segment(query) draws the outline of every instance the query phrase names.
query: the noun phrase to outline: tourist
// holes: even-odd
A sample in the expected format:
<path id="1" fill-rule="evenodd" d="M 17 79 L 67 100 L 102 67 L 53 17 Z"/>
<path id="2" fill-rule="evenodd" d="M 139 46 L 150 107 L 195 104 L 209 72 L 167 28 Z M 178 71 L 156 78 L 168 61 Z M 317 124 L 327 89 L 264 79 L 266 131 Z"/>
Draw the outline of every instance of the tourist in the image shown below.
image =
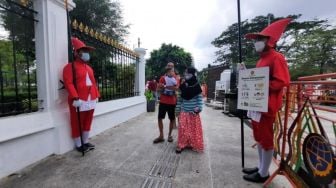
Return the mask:
<path id="1" fill-rule="evenodd" d="M 196 76 L 196 68 L 187 68 L 184 74 L 184 79 L 181 83 L 180 88 L 180 97 L 177 102 L 176 111 L 179 114 L 178 137 L 176 153 L 181 153 L 183 149 L 187 148 L 189 147 L 195 151 L 200 152 L 204 151 L 203 136 L 202 125 L 200 115 L 201 110 L 202 112 L 202 104 L 203 104 L 201 92 L 202 93 L 201 88 Z"/>
<path id="2" fill-rule="evenodd" d="M 175 118 L 175 109 L 177 98 L 175 94 L 173 95 L 167 95 L 168 93 L 165 94 L 164 91 L 167 90 L 175 91 L 177 90 L 179 85 L 177 84 L 173 86 L 167 86 L 166 79 L 169 76 L 165 74 L 160 78 L 158 86 L 158 90 L 161 92 L 160 99 L 158 117 L 159 137 L 155 138 L 153 142 L 155 144 L 159 143 L 164 142 L 163 127 L 163 120 L 165 117 L 166 113 L 168 113 L 168 116 L 170 121 L 169 125 L 168 142 L 173 142 L 172 131 L 174 126 Z M 171 69 L 170 72 L 174 71 L 174 64 L 170 61 L 167 65 L 167 70 Z M 172 73 L 172 77 L 174 77 L 176 81 L 176 83 L 180 82 L 177 78 L 175 73 Z"/>

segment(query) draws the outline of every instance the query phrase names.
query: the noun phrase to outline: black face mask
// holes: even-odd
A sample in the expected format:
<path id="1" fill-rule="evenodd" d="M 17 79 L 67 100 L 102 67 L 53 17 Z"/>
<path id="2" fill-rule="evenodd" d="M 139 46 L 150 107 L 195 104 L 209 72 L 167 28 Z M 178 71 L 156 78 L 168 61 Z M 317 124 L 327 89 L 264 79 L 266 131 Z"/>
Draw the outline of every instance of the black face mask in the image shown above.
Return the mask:
<path id="1" fill-rule="evenodd" d="M 196 76 L 192 76 L 191 78 L 187 80 L 182 84 L 180 86 L 181 93 L 181 97 L 186 100 L 189 100 L 200 94 L 202 91 L 197 79 Z"/>

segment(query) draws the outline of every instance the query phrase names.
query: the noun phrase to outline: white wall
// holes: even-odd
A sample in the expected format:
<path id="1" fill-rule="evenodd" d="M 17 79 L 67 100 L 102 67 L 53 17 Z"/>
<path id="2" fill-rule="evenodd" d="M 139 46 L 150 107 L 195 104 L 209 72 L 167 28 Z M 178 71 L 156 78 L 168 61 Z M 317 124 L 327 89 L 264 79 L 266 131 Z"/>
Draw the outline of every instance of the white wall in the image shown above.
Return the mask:
<path id="1" fill-rule="evenodd" d="M 58 90 L 63 67 L 67 62 L 67 37 L 66 14 L 63 0 L 34 0 L 34 9 L 38 11 L 37 18 L 39 21 L 36 25 L 36 43 L 38 95 L 38 99 L 43 101 L 40 106 L 41 110 L 34 113 L 0 118 L 0 178 L 4 177 L 42 159 L 52 154 L 62 154 L 73 149 L 73 142 L 70 136 L 70 130 L 68 109 L 67 102 L 67 94 L 65 90 Z M 145 49 L 138 49 L 140 56 L 140 61 L 137 66 L 137 85 L 140 92 L 140 96 L 130 98 L 98 103 L 94 116 L 91 134 L 93 136 L 141 114 L 146 111 L 146 102 L 143 94 L 145 85 L 144 80 L 145 71 L 144 68 L 144 61 Z M 70 6 L 74 6 L 73 2 L 69 0 Z"/>

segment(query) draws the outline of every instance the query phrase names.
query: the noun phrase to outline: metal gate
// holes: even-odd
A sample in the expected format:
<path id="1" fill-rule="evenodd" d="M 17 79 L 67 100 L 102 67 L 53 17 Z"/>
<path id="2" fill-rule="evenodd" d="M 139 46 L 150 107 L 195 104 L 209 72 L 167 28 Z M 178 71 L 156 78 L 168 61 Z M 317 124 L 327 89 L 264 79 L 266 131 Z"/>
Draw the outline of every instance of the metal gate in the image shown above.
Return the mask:
<path id="1" fill-rule="evenodd" d="M 90 60 L 90 64 L 94 71 L 98 86 L 98 88 L 101 94 L 101 101 L 107 101 L 116 99 L 125 98 L 136 96 L 140 93 L 139 92 L 136 87 L 136 65 L 139 60 L 139 56 L 134 52 L 111 38 L 90 28 L 82 23 L 78 23 L 75 19 L 72 22 L 72 35 L 84 41 L 88 45 L 92 46 L 96 48 L 92 55 L 92 59 Z"/>
<path id="2" fill-rule="evenodd" d="M 36 64 L 35 57 L 34 24 L 39 21 L 35 19 L 37 12 L 33 10 L 33 2 L 26 0 L 2 0 L 0 3 L 0 50 L 0 117 L 37 111 L 38 107 L 36 77 Z"/>

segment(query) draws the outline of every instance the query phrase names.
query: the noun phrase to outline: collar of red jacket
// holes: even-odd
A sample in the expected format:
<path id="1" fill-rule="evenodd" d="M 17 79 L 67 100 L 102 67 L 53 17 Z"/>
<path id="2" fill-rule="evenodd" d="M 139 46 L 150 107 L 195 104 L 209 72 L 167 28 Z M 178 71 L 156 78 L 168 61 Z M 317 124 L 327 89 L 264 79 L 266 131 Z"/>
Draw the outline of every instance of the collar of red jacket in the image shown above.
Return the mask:
<path id="1" fill-rule="evenodd" d="M 76 62 L 86 64 L 88 63 L 82 60 L 82 59 L 77 57 L 75 61 Z"/>
<path id="2" fill-rule="evenodd" d="M 270 48 L 266 51 L 262 51 L 264 52 L 259 53 L 260 57 L 265 57 L 274 52 L 275 52 L 275 49 L 271 48 Z"/>

